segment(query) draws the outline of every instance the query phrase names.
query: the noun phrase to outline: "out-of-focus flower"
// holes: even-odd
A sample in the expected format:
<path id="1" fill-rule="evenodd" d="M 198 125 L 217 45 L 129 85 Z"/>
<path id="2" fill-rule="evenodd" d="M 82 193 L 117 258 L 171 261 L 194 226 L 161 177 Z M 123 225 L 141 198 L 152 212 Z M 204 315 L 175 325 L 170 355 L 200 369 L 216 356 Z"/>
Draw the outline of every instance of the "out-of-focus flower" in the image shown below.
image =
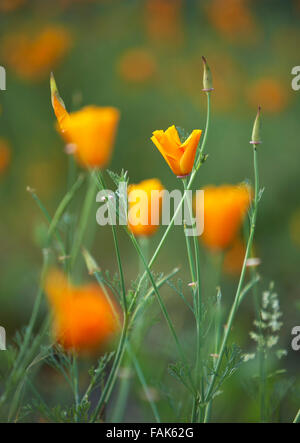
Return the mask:
<path id="1" fill-rule="evenodd" d="M 300 247 L 300 209 L 297 209 L 292 215 L 290 219 L 289 225 L 290 235 L 293 242 L 299 247 Z"/>
<path id="2" fill-rule="evenodd" d="M 74 154 L 77 161 L 84 167 L 99 168 L 106 166 L 110 159 L 115 138 L 119 117 L 119 110 L 113 107 L 109 107 L 87 106 L 78 111 L 69 114 L 66 110 L 64 104 L 59 95 L 53 76 L 51 76 L 51 93 L 52 103 L 54 110 L 62 136 L 69 145 L 69 152 Z"/>
<path id="3" fill-rule="evenodd" d="M 159 180 L 154 178 L 142 181 L 138 184 L 133 184 L 128 187 L 128 195 L 132 195 L 132 201 L 129 197 L 129 211 L 134 207 L 138 209 L 133 216 L 138 223 L 133 224 L 129 223 L 128 227 L 135 236 L 151 236 L 157 231 L 158 227 L 159 217 L 161 209 L 162 196 L 154 192 L 151 196 L 152 191 L 158 191 L 159 193 L 165 189 Z M 143 198 L 137 194 L 142 190 L 145 198 Z M 151 205 L 153 209 L 153 219 L 152 217 Z"/>
<path id="4" fill-rule="evenodd" d="M 182 24 L 181 16 L 182 12 L 182 0 L 147 0 L 145 12 L 146 20 L 146 29 L 151 40 L 157 42 L 161 45 L 163 43 L 177 45 L 181 43 L 183 39 Z"/>
<path id="5" fill-rule="evenodd" d="M 11 157 L 11 149 L 9 144 L 7 140 L 2 138 L 0 138 L 0 174 L 2 175 L 7 169 L 10 163 Z"/>
<path id="6" fill-rule="evenodd" d="M 223 0 L 211 0 L 206 7 L 207 16 L 211 23 L 221 34 L 227 38 L 240 42 L 247 41 L 245 42 L 255 41 L 258 33 L 258 27 L 254 18 L 249 8 L 248 0 L 227 0 L 225 5 Z"/>
<path id="7" fill-rule="evenodd" d="M 140 48 L 136 48 L 127 50 L 121 57 L 118 62 L 118 71 L 121 77 L 125 80 L 129 82 L 136 83 L 143 83 L 153 78 L 157 68 L 156 61 L 151 53 L 145 49 Z"/>
<path id="8" fill-rule="evenodd" d="M 7 36 L 3 42 L 3 58 L 8 67 L 15 71 L 18 76 L 27 80 L 39 80 L 48 75 L 51 70 L 61 61 L 69 49 L 71 44 L 71 36 L 68 30 L 60 26 L 48 26 L 35 34 L 24 32 L 14 33 Z"/>
<path id="9" fill-rule="evenodd" d="M 258 103 L 260 103 L 264 111 L 265 112 L 274 113 L 278 113 L 286 109 L 289 101 L 289 96 L 287 92 L 287 87 L 278 80 L 271 77 L 263 77 L 256 81 L 253 85 L 249 87 L 247 95 L 248 101 L 250 105 L 256 108 Z"/>
<path id="10" fill-rule="evenodd" d="M 251 190 L 249 186 L 241 184 L 239 185 L 208 186 L 204 188 L 204 231 L 201 238 L 206 247 L 213 250 L 221 250 L 230 246 L 236 238 L 244 217 L 250 204 L 251 198 Z M 196 216 L 201 217 L 201 214 L 196 214 Z"/>
<path id="11" fill-rule="evenodd" d="M 113 309 L 102 291 L 97 284 L 87 284 L 76 287 L 69 283 L 64 274 L 57 270 L 51 270 L 46 278 L 45 285 L 45 291 L 52 308 L 54 316 L 53 331 L 56 340 L 67 350 L 72 350 L 78 352 L 90 352 L 105 347 L 108 343 L 119 330 L 119 322 L 115 315 L 119 315 L 117 310 Z"/>
<path id="12" fill-rule="evenodd" d="M 0 0 L 0 11 L 5 12 L 10 12 L 15 10 L 25 4 L 26 0 Z"/>
<path id="13" fill-rule="evenodd" d="M 233 243 L 231 247 L 226 252 L 224 259 L 224 263 L 223 268 L 226 273 L 230 275 L 239 275 L 241 271 L 246 250 L 244 242 L 239 238 L 236 238 Z"/>
<path id="14" fill-rule="evenodd" d="M 178 177 L 182 177 L 188 175 L 191 171 L 193 167 L 197 148 L 199 143 L 202 131 L 200 130 L 193 130 L 189 137 L 183 142 L 181 141 L 176 127 L 173 125 L 165 131 L 159 130 L 154 131 L 151 139 L 160 152 L 171 169 Z"/>

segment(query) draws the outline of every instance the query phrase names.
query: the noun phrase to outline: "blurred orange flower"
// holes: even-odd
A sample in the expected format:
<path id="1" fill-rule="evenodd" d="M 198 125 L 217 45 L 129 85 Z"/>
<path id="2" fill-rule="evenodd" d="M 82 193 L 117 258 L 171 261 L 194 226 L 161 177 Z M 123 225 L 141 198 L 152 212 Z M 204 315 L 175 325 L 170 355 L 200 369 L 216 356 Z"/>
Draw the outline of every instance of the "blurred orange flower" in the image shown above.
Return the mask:
<path id="1" fill-rule="evenodd" d="M 206 9 L 207 15 L 211 23 L 221 34 L 230 39 L 237 41 L 247 41 L 255 40 L 257 36 L 257 25 L 248 5 L 248 0 L 226 0 L 226 5 L 223 0 L 212 0 L 207 4 Z"/>
<path id="2" fill-rule="evenodd" d="M 70 153 L 73 153 L 78 163 L 85 167 L 98 168 L 104 167 L 109 162 L 116 134 L 117 126 L 119 119 L 119 110 L 113 107 L 109 107 L 87 106 L 78 111 L 69 114 L 66 110 L 64 104 L 59 95 L 57 89 L 53 76 L 51 78 L 51 95 L 53 108 L 57 119 L 60 131 L 65 141 L 69 144 L 68 148 Z"/>
<path id="3" fill-rule="evenodd" d="M 287 88 L 280 81 L 275 79 L 271 77 L 263 77 L 256 81 L 249 89 L 247 95 L 248 101 L 251 106 L 257 108 L 257 103 L 260 103 L 264 110 L 264 112 L 274 113 L 278 113 L 284 110 L 287 106 L 289 101 L 289 97 L 287 92 Z"/>
<path id="4" fill-rule="evenodd" d="M 3 174 L 7 169 L 10 163 L 11 157 L 11 149 L 9 144 L 7 140 L 2 138 L 0 138 L 0 174 Z"/>
<path id="5" fill-rule="evenodd" d="M 0 0 L 0 11 L 5 12 L 10 12 L 15 10 L 21 6 L 27 1 L 25 0 Z"/>
<path id="6" fill-rule="evenodd" d="M 26 31 L 8 35 L 3 42 L 3 58 L 8 67 L 15 71 L 18 76 L 27 80 L 38 80 L 49 74 L 49 73 L 63 58 L 70 47 L 71 43 L 71 36 L 68 30 L 60 26 L 47 26 L 39 32 L 35 34 L 30 34 Z"/>
<path id="7" fill-rule="evenodd" d="M 133 206 L 137 205 L 137 214 L 134 214 L 141 220 L 146 219 L 147 223 L 129 224 L 129 228 L 134 235 L 139 236 L 151 236 L 156 232 L 158 228 L 158 224 L 154 224 L 156 219 L 158 222 L 162 199 L 161 195 L 151 194 L 152 191 L 163 191 L 164 187 L 158 179 L 153 178 L 153 179 L 144 180 L 138 184 L 133 184 L 128 187 L 128 194 L 132 193 L 132 197 L 133 201 L 129 201 L 129 211 Z M 147 199 L 144 199 L 138 196 L 138 194 L 134 195 L 135 191 L 143 191 L 146 193 Z M 151 206 L 152 204 L 154 220 L 152 219 L 151 214 Z"/>
<path id="8" fill-rule="evenodd" d="M 178 132 L 174 124 L 165 131 L 159 130 L 154 131 L 151 139 L 160 152 L 171 169 L 178 177 L 182 177 L 188 175 L 192 170 L 194 163 L 196 151 L 199 143 L 202 131 L 200 130 L 193 130 L 189 137 L 183 142 L 181 142 Z"/>
<path id="9" fill-rule="evenodd" d="M 204 231 L 201 238 L 205 246 L 213 250 L 217 250 L 224 249 L 230 246 L 236 238 L 244 217 L 249 207 L 251 199 L 251 188 L 243 184 L 235 185 L 209 186 L 204 188 Z M 202 215 L 198 214 L 199 218 Z"/>
<path id="10" fill-rule="evenodd" d="M 51 270 L 46 277 L 45 286 L 45 291 L 52 308 L 54 316 L 53 329 L 55 339 L 67 350 L 73 350 L 79 352 L 91 352 L 104 347 L 113 337 L 119 329 L 118 314 L 116 310 L 114 310 L 97 284 L 87 284 L 76 287 L 69 283 L 64 274 L 57 270 Z"/>
<path id="11" fill-rule="evenodd" d="M 142 48 L 128 49 L 121 57 L 118 63 L 118 70 L 121 77 L 127 81 L 135 83 L 142 83 L 147 81 L 152 78 L 155 73 L 157 68 L 155 59 L 151 53 L 145 49 Z"/>
<path id="12" fill-rule="evenodd" d="M 182 12 L 182 0 L 147 0 L 145 13 L 146 19 L 146 29 L 151 40 L 156 41 L 160 44 L 165 43 L 178 44 L 182 42 L 183 36 L 181 16 Z"/>

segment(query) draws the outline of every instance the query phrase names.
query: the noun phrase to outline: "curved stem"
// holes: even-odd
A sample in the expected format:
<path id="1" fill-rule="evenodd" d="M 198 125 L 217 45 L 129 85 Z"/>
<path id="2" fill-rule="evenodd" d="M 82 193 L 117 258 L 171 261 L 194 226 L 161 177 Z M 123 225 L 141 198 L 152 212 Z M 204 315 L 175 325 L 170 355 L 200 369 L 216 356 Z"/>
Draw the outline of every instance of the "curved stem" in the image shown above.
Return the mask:
<path id="1" fill-rule="evenodd" d="M 255 189 L 254 202 L 251 220 L 250 234 L 248 240 L 244 259 L 241 273 L 235 297 L 228 319 L 224 336 L 221 346 L 214 373 L 211 379 L 206 396 L 206 401 L 209 401 L 206 411 L 205 421 L 209 420 L 208 419 L 208 412 L 210 407 L 211 397 L 222 362 L 231 330 L 235 315 L 239 306 L 240 302 L 240 297 L 245 276 L 247 259 L 248 259 L 252 246 L 254 235 L 256 223 L 257 213 L 259 198 L 259 181 L 257 159 L 257 153 L 255 145 L 253 151 L 254 168 L 255 182 Z"/>
<path id="2" fill-rule="evenodd" d="M 125 347 L 128 331 L 128 318 L 125 314 L 123 325 L 121 336 L 118 347 L 116 355 L 114 360 L 113 365 L 103 391 L 93 414 L 90 422 L 96 422 L 97 418 L 103 407 L 105 407 L 115 383 L 116 378 L 122 359 L 124 353 Z"/>

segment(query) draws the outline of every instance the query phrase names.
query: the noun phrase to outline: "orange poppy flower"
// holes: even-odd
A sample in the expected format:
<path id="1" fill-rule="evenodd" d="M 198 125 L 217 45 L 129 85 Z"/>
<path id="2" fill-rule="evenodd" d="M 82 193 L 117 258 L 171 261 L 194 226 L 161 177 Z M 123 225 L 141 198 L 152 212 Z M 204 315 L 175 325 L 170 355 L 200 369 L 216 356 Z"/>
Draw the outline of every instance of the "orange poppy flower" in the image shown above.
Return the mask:
<path id="1" fill-rule="evenodd" d="M 45 285 L 45 291 L 53 310 L 54 315 L 53 330 L 55 338 L 66 350 L 71 350 L 79 352 L 87 352 L 94 351 L 107 345 L 109 341 L 119 329 L 119 323 L 116 317 L 116 310 L 114 310 L 102 291 L 97 284 L 87 284 L 76 287 L 69 283 L 64 274 L 56 270 L 51 270 L 46 278 Z"/>
<path id="2" fill-rule="evenodd" d="M 9 165 L 11 157 L 11 151 L 8 143 L 5 139 L 1 138 L 0 139 L 0 174 L 4 173 Z"/>
<path id="3" fill-rule="evenodd" d="M 129 228 L 134 235 L 139 236 L 151 236 L 157 231 L 158 227 L 159 214 L 161 209 L 162 196 L 155 193 L 151 195 L 152 191 L 163 191 L 164 187 L 158 179 L 150 179 L 142 181 L 138 184 L 133 184 L 128 187 L 128 194 L 132 193 L 133 202 L 129 200 L 129 211 L 137 204 L 137 211 L 132 217 L 137 218 L 141 221 L 135 224 L 128 223 Z M 138 195 L 134 196 L 136 191 L 144 191 L 145 193 L 144 198 Z M 153 220 L 151 216 L 152 212 L 157 220 Z M 151 213 L 151 204 L 153 209 Z"/>
<path id="4" fill-rule="evenodd" d="M 195 156 L 202 131 L 200 130 L 193 130 L 189 137 L 182 143 L 177 130 L 174 124 L 165 131 L 159 130 L 154 131 L 151 139 L 162 155 L 173 172 L 179 177 L 183 177 L 189 174 L 192 170 L 194 164 Z"/>
<path id="5" fill-rule="evenodd" d="M 59 129 L 64 139 L 69 145 L 69 152 L 73 153 L 78 163 L 85 167 L 96 168 L 101 168 L 107 165 L 110 159 L 119 119 L 119 110 L 113 107 L 109 107 L 87 106 L 76 112 L 68 113 L 62 100 L 59 95 L 53 75 L 51 78 L 51 95 L 53 108 L 58 122 Z"/>
<path id="6" fill-rule="evenodd" d="M 204 231 L 201 238 L 205 246 L 213 250 L 224 249 L 231 245 L 236 238 L 244 217 L 249 207 L 251 199 L 251 190 L 249 186 L 242 184 L 240 185 L 223 185 L 218 187 L 210 186 L 204 188 Z"/>

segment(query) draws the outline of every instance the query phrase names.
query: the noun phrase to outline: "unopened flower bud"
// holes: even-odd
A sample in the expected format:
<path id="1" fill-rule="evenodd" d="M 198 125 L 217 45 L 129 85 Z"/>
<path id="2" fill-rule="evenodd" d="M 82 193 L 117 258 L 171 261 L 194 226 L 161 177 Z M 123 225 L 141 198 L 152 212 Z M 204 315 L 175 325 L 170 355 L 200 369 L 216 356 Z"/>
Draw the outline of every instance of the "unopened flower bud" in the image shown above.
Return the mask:
<path id="1" fill-rule="evenodd" d="M 209 92 L 213 90 L 212 76 L 211 71 L 207 63 L 206 57 L 202 56 L 203 64 L 204 68 L 203 79 L 203 91 L 205 92 Z"/>
<path id="2" fill-rule="evenodd" d="M 250 143 L 251 144 L 255 145 L 255 146 L 262 143 L 260 139 L 261 123 L 261 107 L 259 106 L 257 114 L 255 120 L 253 128 L 252 135 Z"/>

